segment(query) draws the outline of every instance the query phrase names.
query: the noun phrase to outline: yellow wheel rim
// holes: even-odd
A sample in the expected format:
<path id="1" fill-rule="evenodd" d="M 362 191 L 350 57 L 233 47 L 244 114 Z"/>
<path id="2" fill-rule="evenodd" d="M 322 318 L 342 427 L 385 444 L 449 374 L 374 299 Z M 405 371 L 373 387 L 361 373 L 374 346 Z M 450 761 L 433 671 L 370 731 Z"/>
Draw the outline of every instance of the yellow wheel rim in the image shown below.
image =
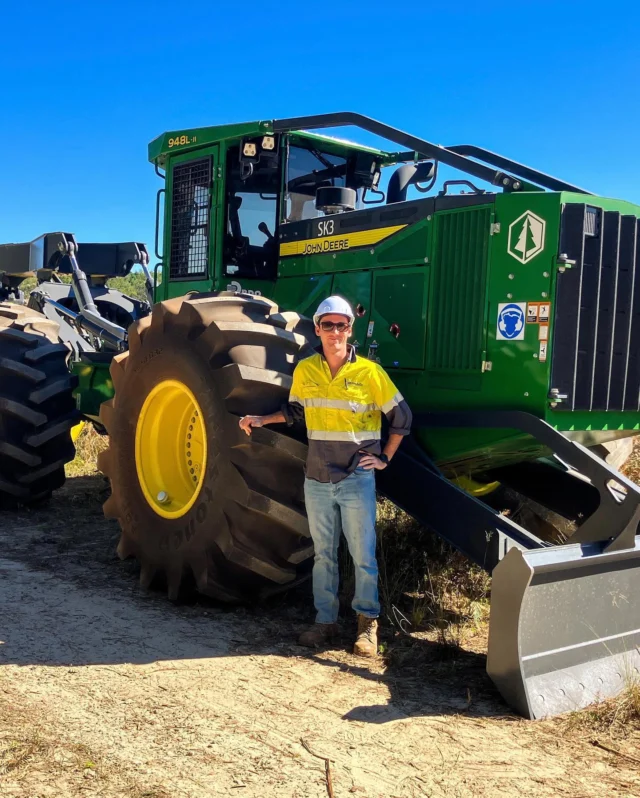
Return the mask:
<path id="1" fill-rule="evenodd" d="M 72 426 L 71 433 L 71 438 L 73 443 L 76 443 L 84 427 L 85 423 L 84 421 L 81 421 L 73 427 Z"/>
<path id="2" fill-rule="evenodd" d="M 193 394 L 186 385 L 176 380 L 167 380 L 156 385 L 146 398 L 139 416 L 136 429 L 135 452 L 136 467 L 140 485 L 148 503 L 157 514 L 168 519 L 178 518 L 186 514 L 196 502 L 204 480 L 207 453 L 206 432 L 201 409 Z"/>

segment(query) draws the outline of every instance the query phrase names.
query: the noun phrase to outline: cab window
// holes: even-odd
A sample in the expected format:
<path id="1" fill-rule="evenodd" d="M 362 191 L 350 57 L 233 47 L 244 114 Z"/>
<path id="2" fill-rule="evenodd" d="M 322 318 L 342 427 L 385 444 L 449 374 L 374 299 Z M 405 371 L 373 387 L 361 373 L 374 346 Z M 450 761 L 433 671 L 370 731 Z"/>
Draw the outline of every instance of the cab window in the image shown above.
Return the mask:
<path id="1" fill-rule="evenodd" d="M 291 222 L 314 218 L 320 215 L 315 206 L 316 189 L 321 186 L 335 186 L 342 187 L 346 186 L 347 164 L 346 157 L 322 152 L 316 149 L 307 149 L 291 145 L 288 152 L 286 186 L 285 220 Z"/>
<path id="2" fill-rule="evenodd" d="M 248 167 L 240 161 L 240 147 L 231 147 L 227 154 L 227 194 L 226 201 L 227 213 L 224 250 L 224 267 L 226 276 L 265 279 L 274 279 L 277 271 L 277 212 L 280 194 L 279 160 L 275 158 L 266 158 Z"/>

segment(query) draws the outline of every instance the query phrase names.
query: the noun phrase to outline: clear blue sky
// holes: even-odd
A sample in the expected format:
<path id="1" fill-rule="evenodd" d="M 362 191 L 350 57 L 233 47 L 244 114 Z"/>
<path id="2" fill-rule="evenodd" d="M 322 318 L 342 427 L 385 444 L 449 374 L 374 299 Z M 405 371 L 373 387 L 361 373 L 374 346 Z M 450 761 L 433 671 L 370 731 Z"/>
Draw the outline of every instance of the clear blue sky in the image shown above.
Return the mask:
<path id="1" fill-rule="evenodd" d="M 402 4 L 387 2 L 296 3 L 238 0 L 223 3 L 135 2 L 25 2 L 3 6 L 0 57 L 1 142 L 3 161 L 0 197 L 0 242 L 28 240 L 46 231 L 62 229 L 77 233 L 79 241 L 142 240 L 152 245 L 155 193 L 159 183 L 147 158 L 147 142 L 165 130 L 338 110 L 355 110 L 443 144 L 477 143 L 602 194 L 640 203 L 640 57 L 639 53 L 640 5 L 636 2 L 551 2 L 547 0 Z"/>

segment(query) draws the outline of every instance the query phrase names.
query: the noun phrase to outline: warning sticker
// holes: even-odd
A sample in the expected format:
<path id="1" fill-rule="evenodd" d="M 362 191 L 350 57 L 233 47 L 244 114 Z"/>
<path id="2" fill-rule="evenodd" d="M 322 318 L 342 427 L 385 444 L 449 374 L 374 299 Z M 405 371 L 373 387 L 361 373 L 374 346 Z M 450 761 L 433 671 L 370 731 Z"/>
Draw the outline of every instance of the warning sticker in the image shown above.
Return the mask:
<path id="1" fill-rule="evenodd" d="M 540 341 L 544 341 L 548 340 L 548 325 L 544 324 L 540 324 L 539 329 L 539 336 L 538 336 Z"/>
<path id="2" fill-rule="evenodd" d="M 545 362 L 547 358 L 547 341 L 541 341 L 539 345 L 539 358 L 538 358 L 540 362 Z"/>
<path id="3" fill-rule="evenodd" d="M 374 327 L 374 322 L 370 321 L 368 325 L 367 333 L 367 337 L 371 337 L 373 335 Z"/>
<path id="4" fill-rule="evenodd" d="M 527 323 L 548 323 L 550 316 L 550 308 L 551 306 L 549 302 L 529 302 L 527 305 Z"/>

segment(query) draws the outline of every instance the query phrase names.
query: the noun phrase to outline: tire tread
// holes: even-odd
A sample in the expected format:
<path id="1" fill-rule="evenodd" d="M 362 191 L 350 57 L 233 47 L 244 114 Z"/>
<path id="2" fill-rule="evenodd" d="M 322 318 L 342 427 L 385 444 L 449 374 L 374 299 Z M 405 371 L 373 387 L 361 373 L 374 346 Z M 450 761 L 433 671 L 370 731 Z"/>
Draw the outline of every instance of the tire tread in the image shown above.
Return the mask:
<path id="1" fill-rule="evenodd" d="M 262 597 L 297 583 L 309 572 L 313 552 L 302 497 L 303 464 L 307 446 L 284 433 L 273 429 L 256 431 L 255 439 L 248 441 L 238 425 L 239 416 L 271 410 L 287 400 L 293 371 L 301 352 L 309 349 L 309 339 L 285 325 L 305 326 L 302 319 L 281 318 L 277 305 L 269 300 L 224 292 L 213 296 L 194 295 L 154 306 L 151 320 L 142 332 L 137 332 L 136 357 L 144 357 L 145 348 L 158 347 L 163 339 L 182 337 L 199 349 L 214 371 L 216 388 L 226 411 L 225 438 L 229 443 L 229 465 L 235 475 L 233 484 L 245 485 L 239 494 L 222 501 L 225 523 L 208 533 L 210 538 L 196 553 L 187 554 L 181 568 L 173 555 L 165 555 L 152 544 L 141 544 L 142 536 L 135 535 L 135 552 L 130 540 L 134 536 L 122 514 L 119 490 L 128 490 L 115 479 L 114 434 L 130 434 L 131 422 L 125 425 L 118 415 L 118 396 L 124 389 L 134 390 L 136 370 L 128 368 L 130 352 L 112 362 L 111 373 L 116 390 L 114 400 L 102 406 L 100 420 L 111 436 L 110 449 L 100 457 L 99 467 L 110 479 L 113 492 L 103 507 L 106 516 L 119 518 L 122 530 L 120 552 L 137 555 L 142 567 L 141 581 L 148 587 L 157 571 L 163 571 L 172 597 L 176 592 L 176 573 L 192 570 L 199 590 L 227 602 Z M 264 476 L 268 471 L 273 478 L 273 462 L 291 478 L 280 488 Z M 279 363 L 278 369 L 264 367 L 271 361 Z M 269 456 L 273 461 L 269 470 Z"/>
<path id="2" fill-rule="evenodd" d="M 72 393 L 76 381 L 68 371 L 69 348 L 58 340 L 58 325 L 31 308 L 0 302 L 0 503 L 5 504 L 8 498 L 26 504 L 40 503 L 64 482 L 64 464 L 74 458 L 74 449 L 69 430 L 79 420 Z"/>

